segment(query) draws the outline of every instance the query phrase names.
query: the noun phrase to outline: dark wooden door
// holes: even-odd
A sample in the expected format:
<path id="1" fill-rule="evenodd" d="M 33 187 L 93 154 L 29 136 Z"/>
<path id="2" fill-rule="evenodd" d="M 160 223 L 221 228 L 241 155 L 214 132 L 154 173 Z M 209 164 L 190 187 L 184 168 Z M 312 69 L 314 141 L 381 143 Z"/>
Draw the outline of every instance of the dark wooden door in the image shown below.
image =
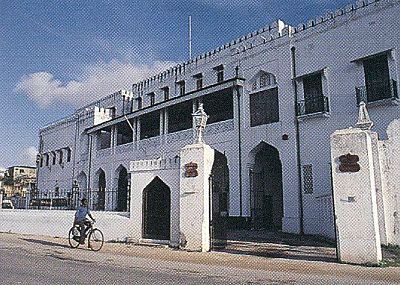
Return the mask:
<path id="1" fill-rule="evenodd" d="M 143 198 L 143 237 L 148 239 L 169 240 L 170 238 L 170 191 L 169 187 L 165 184 L 157 177 L 145 188 Z"/>

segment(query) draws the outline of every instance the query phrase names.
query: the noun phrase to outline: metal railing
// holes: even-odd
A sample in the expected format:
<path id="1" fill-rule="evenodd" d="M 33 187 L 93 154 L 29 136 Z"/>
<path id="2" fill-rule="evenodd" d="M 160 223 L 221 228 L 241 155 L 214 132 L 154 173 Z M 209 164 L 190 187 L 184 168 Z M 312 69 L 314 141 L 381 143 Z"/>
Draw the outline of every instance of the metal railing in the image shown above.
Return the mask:
<path id="1" fill-rule="evenodd" d="M 329 102 L 328 97 L 324 96 L 321 93 L 321 96 L 310 99 L 301 100 L 298 104 L 298 111 L 297 116 L 302 116 L 310 114 L 319 113 L 328 113 L 329 111 Z"/>
<path id="2" fill-rule="evenodd" d="M 25 206 L 22 208 L 31 209 L 54 210 L 73 210 L 78 208 L 80 204 L 80 200 L 83 198 L 88 198 L 89 208 L 93 211 L 109 211 L 128 212 L 130 208 L 130 196 L 128 190 L 125 195 L 116 189 L 107 189 L 103 190 L 95 189 L 79 189 L 79 191 L 71 191 L 71 189 L 60 189 L 57 191 L 48 191 L 46 192 L 37 190 L 27 193 L 26 197 Z"/>
<path id="3" fill-rule="evenodd" d="M 365 86 L 356 87 L 356 95 L 357 105 L 359 105 L 362 101 L 367 103 L 384 100 L 389 99 L 396 100 L 394 99 L 399 99 L 397 88 L 397 82 L 391 78 L 388 82 L 382 81 L 374 82 Z"/>

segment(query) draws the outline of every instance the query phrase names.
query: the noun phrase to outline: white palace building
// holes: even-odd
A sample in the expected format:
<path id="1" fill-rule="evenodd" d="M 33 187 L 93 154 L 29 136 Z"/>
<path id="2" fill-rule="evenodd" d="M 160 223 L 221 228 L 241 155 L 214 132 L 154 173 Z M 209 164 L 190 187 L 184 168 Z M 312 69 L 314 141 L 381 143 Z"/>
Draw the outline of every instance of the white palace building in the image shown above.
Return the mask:
<path id="1" fill-rule="evenodd" d="M 400 117 L 399 83 L 400 75 L 400 0 L 364 0 L 294 27 L 279 20 L 267 26 L 137 83 L 133 84 L 132 90 L 117 92 L 77 110 L 70 116 L 41 129 L 37 173 L 38 192 L 42 195 L 68 195 L 74 205 L 83 195 L 89 198 L 92 210 L 130 212 L 131 218 L 143 221 L 143 236 L 156 239 L 169 239 L 169 225 L 176 217 L 170 203 L 179 191 L 179 175 L 158 175 L 153 163 L 161 170 L 179 168 L 180 152 L 184 146 L 193 143 L 193 114 L 201 103 L 209 117 L 204 136 L 205 142 L 216 150 L 218 179 L 220 183 L 219 206 L 227 215 L 230 227 L 278 230 L 290 233 L 301 233 L 335 238 L 331 176 L 330 135 L 336 130 L 353 126 L 357 120 L 359 102 L 365 102 L 380 139 L 387 138 L 386 130 L 390 122 Z M 139 166 L 145 175 L 131 175 Z M 140 209 L 141 216 L 135 216 L 135 209 Z M 164 229 L 147 229 L 156 225 Z"/>

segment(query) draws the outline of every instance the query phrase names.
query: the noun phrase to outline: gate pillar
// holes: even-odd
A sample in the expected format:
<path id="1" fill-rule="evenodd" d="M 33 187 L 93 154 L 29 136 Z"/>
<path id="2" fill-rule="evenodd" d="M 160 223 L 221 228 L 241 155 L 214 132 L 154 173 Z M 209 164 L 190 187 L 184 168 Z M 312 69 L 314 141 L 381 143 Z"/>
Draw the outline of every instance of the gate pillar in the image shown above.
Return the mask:
<path id="1" fill-rule="evenodd" d="M 352 128 L 343 130 L 338 130 L 331 135 L 331 151 L 334 200 L 337 236 L 338 257 L 341 262 L 359 264 L 378 264 L 382 258 L 380 233 L 379 232 L 378 211 L 376 189 L 376 172 L 378 171 L 374 152 L 376 140 L 374 140 L 375 133 L 371 132 L 372 122 L 370 121 L 364 102 L 360 107 L 360 115 L 356 128 Z"/>
<path id="2" fill-rule="evenodd" d="M 195 251 L 209 251 L 211 242 L 210 231 L 210 183 L 209 179 L 214 161 L 214 150 L 209 146 L 201 142 L 186 146 L 180 151 L 180 218 L 180 243 L 182 248 Z"/>

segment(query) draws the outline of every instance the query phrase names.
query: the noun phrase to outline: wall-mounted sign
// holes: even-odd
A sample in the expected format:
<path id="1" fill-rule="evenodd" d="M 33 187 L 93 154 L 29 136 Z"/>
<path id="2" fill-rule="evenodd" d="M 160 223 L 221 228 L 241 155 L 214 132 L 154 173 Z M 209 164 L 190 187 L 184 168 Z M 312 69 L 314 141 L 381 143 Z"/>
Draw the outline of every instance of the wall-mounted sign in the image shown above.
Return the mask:
<path id="1" fill-rule="evenodd" d="M 356 172 L 360 171 L 360 165 L 358 164 L 359 158 L 357 155 L 351 155 L 349 152 L 348 154 L 340 156 L 339 159 L 340 162 L 339 169 L 342 172 Z"/>
<path id="2" fill-rule="evenodd" d="M 197 172 L 198 167 L 197 163 L 191 162 L 184 165 L 185 169 L 185 177 L 197 177 L 198 175 L 198 170 Z"/>

